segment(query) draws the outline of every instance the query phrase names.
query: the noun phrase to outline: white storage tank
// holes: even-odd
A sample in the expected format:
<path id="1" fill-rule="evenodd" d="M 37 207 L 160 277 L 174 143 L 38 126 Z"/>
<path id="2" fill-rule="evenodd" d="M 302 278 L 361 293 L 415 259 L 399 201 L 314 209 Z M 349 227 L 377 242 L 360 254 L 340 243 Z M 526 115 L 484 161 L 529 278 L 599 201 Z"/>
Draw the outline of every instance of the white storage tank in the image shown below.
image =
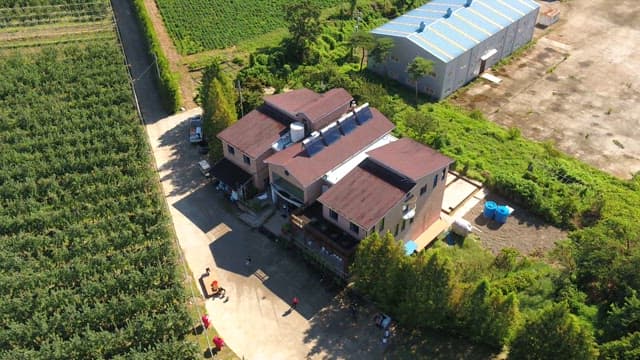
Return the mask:
<path id="1" fill-rule="evenodd" d="M 304 124 L 300 122 L 292 122 L 290 125 L 290 131 L 291 141 L 294 143 L 298 142 L 304 139 L 305 133 L 305 131 Z"/>
<path id="2" fill-rule="evenodd" d="M 453 232 L 458 235 L 465 237 L 471 233 L 473 229 L 473 226 L 467 220 L 460 218 L 458 218 L 453 222 L 452 227 L 452 232 Z"/>

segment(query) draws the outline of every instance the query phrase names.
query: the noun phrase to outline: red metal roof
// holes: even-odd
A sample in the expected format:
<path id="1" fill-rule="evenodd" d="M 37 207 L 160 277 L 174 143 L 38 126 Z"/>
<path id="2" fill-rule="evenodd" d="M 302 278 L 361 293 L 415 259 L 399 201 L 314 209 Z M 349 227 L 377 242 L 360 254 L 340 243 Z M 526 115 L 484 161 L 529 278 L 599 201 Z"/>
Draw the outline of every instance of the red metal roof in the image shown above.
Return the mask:
<path id="1" fill-rule="evenodd" d="M 280 134 L 287 126 L 281 122 L 266 114 L 260 109 L 256 109 L 246 115 L 235 123 L 219 133 L 217 137 L 233 146 L 242 152 L 255 159 L 265 153 L 271 146 L 275 142 L 280 138 Z"/>
<path id="2" fill-rule="evenodd" d="M 391 209 L 397 204 L 404 199 L 406 192 L 386 181 L 372 172 L 359 165 L 337 183 L 319 197 L 317 201 L 330 208 L 353 223 L 357 224 L 367 231 L 377 224 L 378 221 Z"/>
<path id="3" fill-rule="evenodd" d="M 358 153 L 374 142 L 390 132 L 395 127 L 385 116 L 376 109 L 370 108 L 373 116 L 369 121 L 357 127 L 350 133 L 341 137 L 335 142 L 310 157 L 303 148 L 301 143 L 297 143 L 271 156 L 264 161 L 267 163 L 282 166 L 305 187 L 313 183 L 329 171 Z"/>
<path id="4" fill-rule="evenodd" d="M 409 138 L 404 138 L 368 152 L 369 158 L 415 181 L 436 171 L 454 162 L 452 159 L 436 151 Z"/>

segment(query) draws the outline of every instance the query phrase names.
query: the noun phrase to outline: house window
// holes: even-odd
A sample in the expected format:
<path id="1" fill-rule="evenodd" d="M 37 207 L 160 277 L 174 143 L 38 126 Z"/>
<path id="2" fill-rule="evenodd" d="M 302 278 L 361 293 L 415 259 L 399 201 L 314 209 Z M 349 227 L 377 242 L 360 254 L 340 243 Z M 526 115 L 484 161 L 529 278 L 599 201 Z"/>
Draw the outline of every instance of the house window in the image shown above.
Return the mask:
<path id="1" fill-rule="evenodd" d="M 403 219 L 402 222 L 401 231 L 404 231 L 405 229 L 406 224 L 406 220 Z"/>
<path id="2" fill-rule="evenodd" d="M 330 209 L 329 210 L 329 214 L 330 218 L 334 220 L 338 220 L 338 214 L 334 211 Z"/>
<path id="3" fill-rule="evenodd" d="M 350 229 L 353 233 L 358 234 L 359 232 L 359 227 L 355 224 L 352 222 L 350 222 Z"/>
<path id="4" fill-rule="evenodd" d="M 444 182 L 446 175 L 446 168 L 442 170 L 442 173 L 441 178 Z"/>
<path id="5" fill-rule="evenodd" d="M 284 174 L 287 176 L 291 175 L 290 174 L 287 170 L 284 170 Z"/>
<path id="6" fill-rule="evenodd" d="M 381 232 L 382 232 L 382 231 L 384 227 L 385 222 L 385 218 L 383 217 L 380 221 L 378 225 L 378 231 Z"/>
<path id="7" fill-rule="evenodd" d="M 243 160 L 245 164 L 249 164 L 251 163 L 250 159 L 247 155 L 243 155 Z"/>
<path id="8" fill-rule="evenodd" d="M 399 232 L 399 224 L 396 224 L 394 234 L 394 236 L 397 236 Z"/>
<path id="9" fill-rule="evenodd" d="M 433 186 L 434 189 L 437 185 L 438 181 L 438 175 L 437 173 L 434 177 Z"/>
<path id="10" fill-rule="evenodd" d="M 409 220 L 409 224 L 413 224 L 414 220 L 414 218 L 412 218 Z"/>
<path id="11" fill-rule="evenodd" d="M 427 189 L 427 185 L 424 185 L 424 186 L 420 188 L 420 196 L 424 195 L 426 193 Z"/>
<path id="12" fill-rule="evenodd" d="M 235 154 L 235 150 L 231 145 L 227 145 L 227 149 L 229 153 L 233 155 Z"/>

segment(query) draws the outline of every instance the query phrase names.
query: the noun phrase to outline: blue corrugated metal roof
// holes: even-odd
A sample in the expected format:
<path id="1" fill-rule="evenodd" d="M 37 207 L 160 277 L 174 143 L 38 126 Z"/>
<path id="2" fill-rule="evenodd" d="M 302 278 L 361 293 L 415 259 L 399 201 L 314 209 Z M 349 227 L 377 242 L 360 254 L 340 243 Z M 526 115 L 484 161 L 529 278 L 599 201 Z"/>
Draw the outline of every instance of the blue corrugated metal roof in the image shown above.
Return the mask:
<path id="1" fill-rule="evenodd" d="M 472 0 L 470 7 L 465 7 L 466 0 L 434 0 L 373 30 L 372 33 L 406 38 L 446 63 L 465 52 L 480 42 L 491 36 L 540 6 L 532 0 Z M 449 18 L 444 17 L 449 8 L 453 12 Z M 425 25 L 424 31 L 418 32 L 422 21 Z"/>

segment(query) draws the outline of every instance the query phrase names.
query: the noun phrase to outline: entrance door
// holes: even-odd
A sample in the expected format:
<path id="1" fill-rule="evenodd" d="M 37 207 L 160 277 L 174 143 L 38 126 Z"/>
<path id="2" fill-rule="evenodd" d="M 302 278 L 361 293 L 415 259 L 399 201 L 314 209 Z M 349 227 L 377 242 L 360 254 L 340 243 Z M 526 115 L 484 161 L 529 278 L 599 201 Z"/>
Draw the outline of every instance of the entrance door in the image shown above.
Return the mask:
<path id="1" fill-rule="evenodd" d="M 479 74 L 485 73 L 484 72 L 486 68 L 486 65 L 487 61 L 488 60 L 484 59 L 482 60 L 481 61 L 480 65 Z"/>

